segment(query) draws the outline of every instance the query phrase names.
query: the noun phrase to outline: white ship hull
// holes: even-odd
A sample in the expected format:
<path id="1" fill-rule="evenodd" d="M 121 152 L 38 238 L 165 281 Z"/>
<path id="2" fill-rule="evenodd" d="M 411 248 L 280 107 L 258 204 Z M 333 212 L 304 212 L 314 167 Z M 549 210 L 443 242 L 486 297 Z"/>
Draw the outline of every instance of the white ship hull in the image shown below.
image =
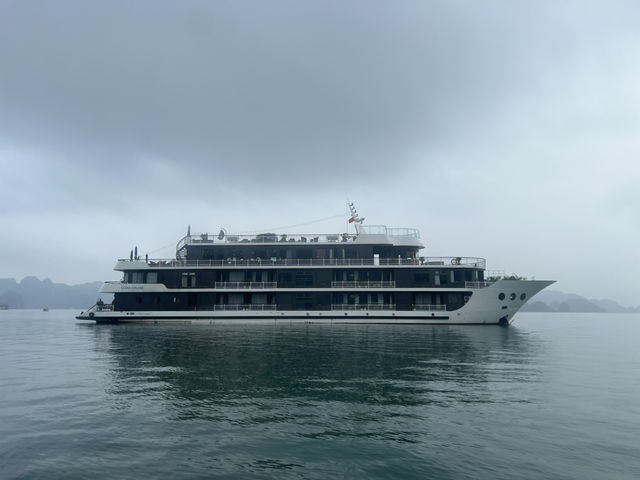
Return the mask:
<path id="1" fill-rule="evenodd" d="M 554 281 L 522 280 L 500 280 L 488 286 L 471 290 L 472 294 L 468 302 L 461 308 L 451 311 L 358 310 L 336 311 L 298 310 L 228 311 L 101 311 L 95 307 L 79 315 L 77 319 L 101 322 L 169 324 L 264 323 L 382 324 L 510 324 L 515 314 L 530 298 Z"/>

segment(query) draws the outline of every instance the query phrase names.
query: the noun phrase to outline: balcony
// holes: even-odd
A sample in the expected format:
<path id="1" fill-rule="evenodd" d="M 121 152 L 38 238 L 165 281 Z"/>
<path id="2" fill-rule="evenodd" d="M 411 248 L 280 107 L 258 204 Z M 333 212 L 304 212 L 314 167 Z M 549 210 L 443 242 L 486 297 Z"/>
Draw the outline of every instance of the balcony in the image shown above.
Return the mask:
<path id="1" fill-rule="evenodd" d="M 277 288 L 277 282 L 215 282 L 215 288 L 218 289 L 270 289 Z"/>
<path id="2" fill-rule="evenodd" d="M 372 311 L 393 310 L 397 309 L 395 304 L 332 304 L 331 309 L 335 311 L 349 311 L 368 310 Z"/>
<path id="3" fill-rule="evenodd" d="M 424 304 L 426 305 L 414 305 L 413 310 L 424 311 L 446 311 L 446 305 L 445 305 Z"/>
<path id="4" fill-rule="evenodd" d="M 333 289 L 334 288 L 395 288 L 396 282 L 394 281 L 332 281 L 331 285 Z"/>
<path id="5" fill-rule="evenodd" d="M 239 304 L 237 305 L 215 305 L 206 308 L 206 310 L 221 311 L 273 311 L 277 310 L 277 306 L 274 304 Z M 204 310 L 204 308 L 200 308 L 200 310 Z"/>

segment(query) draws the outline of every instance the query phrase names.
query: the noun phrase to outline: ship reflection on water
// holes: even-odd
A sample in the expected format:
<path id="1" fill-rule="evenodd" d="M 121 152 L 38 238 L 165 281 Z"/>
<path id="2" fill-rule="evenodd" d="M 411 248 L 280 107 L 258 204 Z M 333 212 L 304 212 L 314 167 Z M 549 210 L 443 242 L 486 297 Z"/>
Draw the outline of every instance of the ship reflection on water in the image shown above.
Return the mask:
<path id="1" fill-rule="evenodd" d="M 518 331 L 517 327 L 397 326 L 267 326 L 245 325 L 179 326 L 105 325 L 93 327 L 95 348 L 110 359 L 112 378 L 107 392 L 122 401 L 161 399 L 167 408 L 176 407 L 182 414 L 205 415 L 208 407 L 280 400 L 297 404 L 331 402 L 351 404 L 408 406 L 426 404 L 448 406 L 469 402 L 522 401 L 522 383 L 537 382 L 539 374 L 537 363 L 542 346 L 533 334 Z"/>

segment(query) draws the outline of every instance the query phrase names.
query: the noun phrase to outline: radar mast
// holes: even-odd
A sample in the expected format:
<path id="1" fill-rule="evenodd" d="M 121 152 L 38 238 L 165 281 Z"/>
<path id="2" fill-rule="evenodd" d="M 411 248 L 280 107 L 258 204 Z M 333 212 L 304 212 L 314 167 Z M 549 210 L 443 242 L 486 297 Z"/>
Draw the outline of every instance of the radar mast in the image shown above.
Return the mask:
<path id="1" fill-rule="evenodd" d="M 355 207 L 353 203 L 351 201 L 348 205 L 350 212 L 351 215 L 349 219 L 349 223 L 354 223 L 355 229 L 357 234 L 361 233 L 360 232 L 360 227 L 365 219 L 364 217 L 359 217 L 359 216 Z"/>

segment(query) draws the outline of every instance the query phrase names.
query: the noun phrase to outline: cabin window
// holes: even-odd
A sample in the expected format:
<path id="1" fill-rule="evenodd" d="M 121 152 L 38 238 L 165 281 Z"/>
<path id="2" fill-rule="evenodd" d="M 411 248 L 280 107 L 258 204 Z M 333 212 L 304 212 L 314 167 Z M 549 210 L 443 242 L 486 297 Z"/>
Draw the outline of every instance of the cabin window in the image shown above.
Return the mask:
<path id="1" fill-rule="evenodd" d="M 415 273 L 414 276 L 414 281 L 417 283 L 428 283 L 429 281 L 429 274 L 427 273 Z"/>
<path id="2" fill-rule="evenodd" d="M 245 275 L 244 271 L 230 271 L 229 274 L 229 281 L 232 282 L 244 282 L 245 280 Z"/>
<path id="3" fill-rule="evenodd" d="M 450 273 L 450 282 L 453 283 L 455 282 L 455 275 L 453 270 L 451 270 Z"/>
<path id="4" fill-rule="evenodd" d="M 296 310 L 309 310 L 313 308 L 313 304 L 312 297 L 311 295 L 296 295 Z"/>
<path id="5" fill-rule="evenodd" d="M 157 283 L 157 279 L 158 277 L 157 272 L 148 272 L 147 274 L 146 283 L 156 284 Z"/>
<path id="6" fill-rule="evenodd" d="M 243 304 L 244 300 L 244 295 L 242 294 L 237 294 L 233 293 L 235 294 L 229 294 L 228 297 L 228 304 L 231 305 L 239 305 Z"/>
<path id="7" fill-rule="evenodd" d="M 255 305 L 263 305 L 267 304 L 267 294 L 263 293 L 259 293 L 261 294 L 252 294 L 251 299 L 251 303 Z"/>
<path id="8" fill-rule="evenodd" d="M 313 284 L 313 276 L 311 272 L 309 271 L 301 271 L 296 273 L 296 286 L 312 286 Z"/>
<path id="9" fill-rule="evenodd" d="M 520 296 L 520 300 L 524 301 L 526 297 L 526 294 L 524 293 L 523 292 Z"/>
<path id="10" fill-rule="evenodd" d="M 382 271 L 378 270 L 372 270 L 368 272 L 368 280 L 371 281 L 381 281 L 382 279 Z"/>
<path id="11" fill-rule="evenodd" d="M 331 299 L 330 295 L 328 294 L 319 294 L 317 297 L 317 302 L 319 306 L 325 306 L 330 305 Z"/>
<path id="12" fill-rule="evenodd" d="M 142 283 L 144 283 L 144 272 L 131 272 L 131 283 L 137 284 Z"/>
<path id="13" fill-rule="evenodd" d="M 278 282 L 284 284 L 290 284 L 292 280 L 292 274 L 289 272 L 280 272 L 278 275 Z"/>
<path id="14" fill-rule="evenodd" d="M 345 273 L 344 271 L 343 277 L 345 281 L 357 281 L 358 279 L 358 272 L 356 271 L 346 271 Z"/>
<path id="15" fill-rule="evenodd" d="M 182 287 L 185 288 L 191 287 L 195 287 L 196 284 L 195 273 L 182 273 L 181 284 Z"/>
<path id="16" fill-rule="evenodd" d="M 142 303 L 142 297 L 140 296 L 136 296 L 135 298 L 135 302 L 138 303 Z"/>
<path id="17" fill-rule="evenodd" d="M 431 304 L 431 296 L 433 296 L 429 293 L 416 293 L 415 296 L 414 304 L 417 305 L 427 305 Z"/>

